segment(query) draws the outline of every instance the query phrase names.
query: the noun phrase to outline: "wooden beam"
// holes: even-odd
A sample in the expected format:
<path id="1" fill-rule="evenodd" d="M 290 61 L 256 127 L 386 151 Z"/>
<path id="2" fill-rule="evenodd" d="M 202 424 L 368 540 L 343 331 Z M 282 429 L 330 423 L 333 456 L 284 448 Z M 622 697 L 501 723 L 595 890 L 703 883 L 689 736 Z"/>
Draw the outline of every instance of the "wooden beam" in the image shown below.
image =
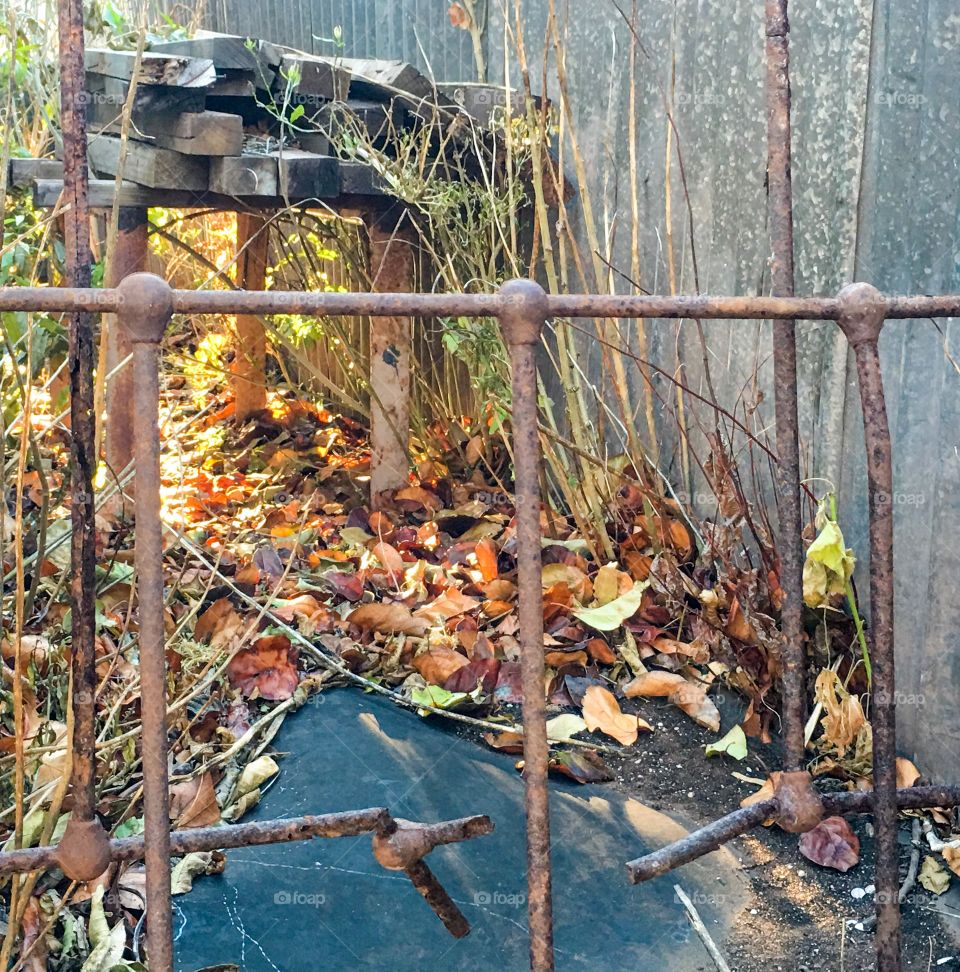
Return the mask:
<path id="1" fill-rule="evenodd" d="M 319 106 L 320 100 L 345 100 L 348 96 L 351 78 L 351 72 L 343 68 L 341 62 L 333 59 L 299 53 L 283 53 L 278 75 L 274 83 L 274 90 L 279 93 L 284 92 L 289 83 L 292 90 L 290 101 L 294 104 L 304 104 L 309 114 L 310 105 Z"/>
<path id="2" fill-rule="evenodd" d="M 151 50 L 165 54 L 177 54 L 212 60 L 217 72 L 248 73 L 257 88 L 269 89 L 274 79 L 282 54 L 275 45 L 239 36 L 202 31 L 192 39 L 152 43 Z"/>
<path id="3" fill-rule="evenodd" d="M 382 505 L 383 493 L 401 488 L 408 483 L 410 467 L 409 449 L 411 369 L 413 342 L 413 320 L 408 317 L 374 317 L 370 324 L 371 448 L 370 489 L 371 505 L 375 509 Z M 370 246 L 370 274 L 373 292 L 412 292 L 415 288 L 414 236 L 401 220 L 377 214 L 369 217 L 367 226 Z"/>
<path id="4" fill-rule="evenodd" d="M 182 190 L 207 190 L 209 177 L 209 160 L 205 157 L 187 155 L 168 149 L 129 140 L 126 147 L 126 154 L 123 166 L 123 176 L 131 181 L 144 186 L 155 188 L 167 187 Z M 116 175 L 120 164 L 121 139 L 111 135 L 90 135 L 88 155 L 92 167 L 100 175 Z"/>
<path id="5" fill-rule="evenodd" d="M 136 52 L 88 48 L 84 56 L 84 65 L 87 72 L 128 81 L 135 77 L 138 83 L 184 87 L 207 87 L 216 80 L 216 72 L 212 61 L 208 59 L 144 52 L 138 66 Z"/>
<path id="6" fill-rule="evenodd" d="M 235 322 L 237 337 L 232 377 L 236 408 L 236 420 L 241 421 L 266 407 L 266 388 L 265 371 L 266 339 L 262 323 L 256 315 L 236 315 Z M 268 248 L 268 235 L 264 218 L 260 214 L 237 213 L 238 282 L 245 290 L 264 290 Z"/>
<path id="7" fill-rule="evenodd" d="M 287 208 L 287 201 L 278 196 L 256 196 L 240 193 L 233 195 L 209 191 L 197 192 L 172 189 L 153 189 L 123 180 L 117 193 L 115 180 L 90 180 L 88 203 L 91 210 L 112 209 L 115 198 L 119 206 L 170 207 L 189 209 L 210 209 L 234 212 L 245 208 L 255 210 L 275 210 Z M 352 210 L 358 208 L 357 196 L 365 200 L 361 208 L 368 208 L 372 197 L 384 196 L 383 190 L 375 173 L 358 163 L 346 163 L 348 178 L 343 184 L 340 193 L 331 197 L 329 204 L 338 209 L 347 204 Z M 29 185 L 32 180 L 34 206 L 38 208 L 52 208 L 58 204 L 63 190 L 62 178 L 28 180 L 21 185 Z M 317 197 L 312 196 L 304 199 L 290 198 L 289 204 L 310 207 Z"/>
<path id="8" fill-rule="evenodd" d="M 119 475 L 132 460 L 134 454 L 133 423 L 133 371 L 130 361 L 110 379 L 106 387 L 106 415 L 104 445 L 107 463 L 112 475 Z M 148 245 L 148 215 L 145 207 L 122 207 L 119 211 L 118 235 L 111 257 L 105 268 L 105 286 L 113 288 L 127 275 L 147 269 Z M 106 342 L 106 370 L 108 375 L 130 355 L 132 349 L 126 335 L 118 329 L 116 315 L 103 315 L 101 339 Z M 127 491 L 132 493 L 132 482 Z"/>
<path id="9" fill-rule="evenodd" d="M 339 162 L 336 158 L 293 149 L 261 155 L 248 155 L 212 159 L 209 184 L 210 190 L 228 195 L 249 196 L 259 195 L 292 199 L 333 198 L 340 193 Z"/>
<path id="10" fill-rule="evenodd" d="M 190 155 L 223 156 L 239 156 L 243 148 L 243 121 L 240 115 L 212 111 L 171 113 L 133 111 L 129 138 Z M 118 133 L 122 126 L 122 120 L 111 105 L 94 102 L 87 107 L 88 131 Z"/>

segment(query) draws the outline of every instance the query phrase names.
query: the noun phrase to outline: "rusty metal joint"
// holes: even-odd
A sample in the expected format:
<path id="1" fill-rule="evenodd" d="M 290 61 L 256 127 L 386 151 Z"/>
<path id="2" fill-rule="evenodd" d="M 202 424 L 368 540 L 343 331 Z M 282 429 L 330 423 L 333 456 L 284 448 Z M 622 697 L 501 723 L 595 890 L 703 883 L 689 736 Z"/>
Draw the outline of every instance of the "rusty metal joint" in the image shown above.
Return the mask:
<path id="1" fill-rule="evenodd" d="M 877 344 L 887 315 L 887 301 L 883 294 L 870 284 L 859 282 L 844 287 L 838 295 L 840 310 L 838 324 L 854 350 L 864 344 Z"/>
<path id="2" fill-rule="evenodd" d="M 138 272 L 126 276 L 116 288 L 118 303 L 117 309 L 128 340 L 132 343 L 158 344 L 173 313 L 173 290 L 165 280 L 151 273 Z"/>
<path id="3" fill-rule="evenodd" d="M 783 772 L 779 778 L 775 790 L 775 797 L 778 807 L 776 822 L 781 829 L 791 833 L 803 833 L 813 829 L 824 817 L 824 807 L 820 795 L 813 785 L 813 781 L 809 772 L 805 770 Z"/>
<path id="4" fill-rule="evenodd" d="M 444 821 L 434 824 L 424 824 L 399 818 L 391 818 L 374 833 L 372 842 L 374 856 L 380 865 L 388 870 L 404 871 L 419 861 L 438 846 L 471 839 L 489 834 L 495 829 L 492 821 L 485 814 L 449 821 Z"/>

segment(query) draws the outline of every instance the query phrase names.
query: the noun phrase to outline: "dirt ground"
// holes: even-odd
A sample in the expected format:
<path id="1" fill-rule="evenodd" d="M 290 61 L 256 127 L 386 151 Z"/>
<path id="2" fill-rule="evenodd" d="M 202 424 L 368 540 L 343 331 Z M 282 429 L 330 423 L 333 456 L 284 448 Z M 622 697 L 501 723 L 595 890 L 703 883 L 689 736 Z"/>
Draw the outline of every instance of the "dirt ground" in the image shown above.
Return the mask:
<path id="1" fill-rule="evenodd" d="M 874 852 L 870 817 L 860 816 L 849 819 L 861 842 L 861 861 L 845 874 L 816 865 L 799 854 L 798 838 L 773 827 L 760 829 L 729 843 L 751 885 L 753 900 L 734 921 L 731 938 L 717 943 L 733 972 L 868 972 L 873 969 L 874 934 L 856 929 L 853 924 L 869 917 L 874 911 L 872 891 Z M 751 740 L 747 760 L 703 756 L 703 746 L 717 736 L 699 727 L 674 707 L 653 699 L 638 703 L 624 702 L 624 711 L 635 711 L 653 725 L 655 732 L 641 737 L 625 756 L 603 754 L 615 778 L 610 784 L 658 811 L 673 813 L 697 826 L 737 809 L 740 800 L 756 788 L 733 777 L 733 772 L 760 779 L 779 766 L 778 748 Z M 933 896 L 918 885 L 903 909 L 903 970 L 960 969 L 960 919 L 947 924 L 930 906 Z M 901 869 L 905 873 L 909 855 L 910 824 L 904 820 L 901 830 Z M 715 969 L 705 953 L 704 970 Z M 853 895 L 854 888 L 868 891 L 858 898 Z"/>

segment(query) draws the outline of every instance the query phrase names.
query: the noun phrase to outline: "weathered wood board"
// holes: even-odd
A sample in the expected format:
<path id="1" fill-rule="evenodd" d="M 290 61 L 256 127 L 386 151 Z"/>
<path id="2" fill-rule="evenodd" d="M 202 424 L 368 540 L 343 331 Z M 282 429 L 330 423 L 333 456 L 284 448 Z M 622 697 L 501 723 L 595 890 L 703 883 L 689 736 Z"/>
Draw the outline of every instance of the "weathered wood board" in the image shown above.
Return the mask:
<path id="1" fill-rule="evenodd" d="M 135 52 L 90 48 L 84 54 L 85 70 L 90 73 L 128 81 L 136 77 L 139 83 L 181 87 L 207 87 L 217 79 L 213 62 L 207 58 L 199 58 L 143 52 L 139 64 Z"/>
<path id="2" fill-rule="evenodd" d="M 209 59 L 219 73 L 224 71 L 248 73 L 257 87 L 269 89 L 273 82 L 280 62 L 275 46 L 265 42 L 249 39 L 243 36 L 222 34 L 200 31 L 193 39 L 153 43 L 151 51 L 169 54 L 176 54 Z"/>
<path id="3" fill-rule="evenodd" d="M 176 151 L 139 142 L 128 141 L 123 167 L 123 178 L 147 187 L 156 188 L 163 187 L 190 190 L 206 190 L 208 183 L 210 162 L 208 158 L 188 155 Z M 88 154 L 91 166 L 101 175 L 118 175 L 121 141 L 117 136 L 98 134 L 89 137 Z"/>
<path id="4" fill-rule="evenodd" d="M 151 113 L 136 110 L 132 115 L 129 138 L 190 155 L 229 156 L 241 154 L 243 146 L 243 120 L 239 115 L 210 111 L 182 113 Z M 111 107 L 92 104 L 88 113 L 88 124 L 90 131 L 119 132 L 123 124 Z"/>
<path id="5" fill-rule="evenodd" d="M 318 99 L 331 100 L 342 100 L 348 97 L 352 74 L 336 60 L 298 53 L 284 53 L 274 85 L 274 91 L 284 92 L 288 85 L 291 89 L 291 103 L 296 104 L 303 104 L 308 112 L 310 105 L 318 104 Z"/>
<path id="6" fill-rule="evenodd" d="M 134 111 L 142 116 L 158 113 L 198 112 L 204 110 L 207 89 L 164 85 L 142 84 L 135 89 L 133 106 Z M 129 90 L 129 81 L 93 74 L 87 71 L 84 96 L 89 117 L 119 117 L 125 104 Z M 100 114 L 93 115 L 94 110 Z"/>
<path id="7" fill-rule="evenodd" d="M 209 189 L 226 195 L 288 197 L 292 199 L 333 198 L 340 193 L 339 161 L 332 157 L 319 155 L 301 150 L 286 149 L 282 152 L 259 155 L 245 155 L 211 160 Z"/>

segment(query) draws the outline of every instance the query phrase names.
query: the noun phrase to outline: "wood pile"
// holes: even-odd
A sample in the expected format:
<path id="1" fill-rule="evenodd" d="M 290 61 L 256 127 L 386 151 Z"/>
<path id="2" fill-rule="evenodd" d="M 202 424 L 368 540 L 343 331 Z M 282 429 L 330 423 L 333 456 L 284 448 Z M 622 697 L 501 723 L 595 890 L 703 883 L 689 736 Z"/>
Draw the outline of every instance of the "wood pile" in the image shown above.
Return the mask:
<path id="1" fill-rule="evenodd" d="M 334 58 L 312 55 L 261 40 L 202 32 L 193 39 L 154 43 L 138 60 L 136 52 L 93 49 L 86 50 L 86 88 L 90 167 L 96 177 L 112 181 L 121 170 L 127 205 L 149 202 L 154 194 L 137 193 L 137 188 L 178 193 L 172 204 L 182 204 L 184 194 L 209 194 L 271 204 L 355 195 L 379 195 L 383 189 L 376 172 L 342 151 L 344 133 L 361 131 L 378 146 L 406 127 L 427 123 L 456 127 L 472 118 L 485 126 L 490 120 L 490 105 L 503 95 L 492 87 L 485 98 L 472 89 L 468 98 L 439 89 L 411 65 L 402 62 Z M 37 201 L 43 206 L 58 187 L 37 171 Z M 130 103 L 125 147 L 121 135 L 128 99 Z"/>

